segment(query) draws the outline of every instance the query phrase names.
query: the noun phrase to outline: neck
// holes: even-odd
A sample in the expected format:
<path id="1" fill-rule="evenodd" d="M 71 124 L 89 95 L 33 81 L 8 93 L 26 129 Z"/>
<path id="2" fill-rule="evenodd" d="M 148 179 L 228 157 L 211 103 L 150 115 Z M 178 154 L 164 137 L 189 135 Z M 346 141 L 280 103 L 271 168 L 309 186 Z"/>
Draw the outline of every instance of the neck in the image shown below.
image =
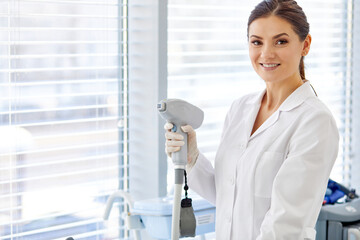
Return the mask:
<path id="1" fill-rule="evenodd" d="M 286 82 L 287 83 L 281 82 L 271 83 L 267 82 L 266 85 L 266 92 L 264 96 L 262 101 L 262 105 L 266 110 L 271 111 L 276 111 L 279 107 L 292 92 L 293 92 L 305 82 L 301 79 L 297 79 L 296 81 Z"/>

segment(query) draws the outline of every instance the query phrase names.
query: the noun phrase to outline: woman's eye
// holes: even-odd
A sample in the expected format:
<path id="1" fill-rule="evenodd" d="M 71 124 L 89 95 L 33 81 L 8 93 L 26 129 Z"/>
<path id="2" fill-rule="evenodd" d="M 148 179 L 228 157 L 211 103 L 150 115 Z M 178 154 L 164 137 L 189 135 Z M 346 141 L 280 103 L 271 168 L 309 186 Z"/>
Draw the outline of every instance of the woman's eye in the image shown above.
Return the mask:
<path id="1" fill-rule="evenodd" d="M 261 42 L 257 40 L 253 40 L 255 41 L 252 41 L 252 44 L 256 46 L 260 45 L 261 43 Z"/>
<path id="2" fill-rule="evenodd" d="M 282 45 L 287 43 L 289 41 L 283 40 L 279 40 L 275 43 L 278 45 Z"/>

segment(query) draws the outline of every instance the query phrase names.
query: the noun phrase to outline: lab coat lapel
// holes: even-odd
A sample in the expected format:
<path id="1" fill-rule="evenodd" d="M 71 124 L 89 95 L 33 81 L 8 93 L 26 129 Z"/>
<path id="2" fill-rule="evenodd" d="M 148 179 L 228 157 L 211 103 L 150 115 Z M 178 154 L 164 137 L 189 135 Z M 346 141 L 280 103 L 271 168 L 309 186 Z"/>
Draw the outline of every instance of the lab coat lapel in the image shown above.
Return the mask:
<path id="1" fill-rule="evenodd" d="M 266 91 L 266 88 L 265 90 L 261 92 L 252 99 L 247 102 L 249 110 L 249 114 L 247 119 L 246 122 L 246 136 L 247 142 L 250 138 L 250 137 L 253 127 L 255 121 L 259 110 L 260 108 L 262 99 Z"/>
<path id="2" fill-rule="evenodd" d="M 250 140 L 257 136 L 259 134 L 267 129 L 273 125 L 278 120 L 279 116 L 279 110 L 275 111 L 259 128 L 251 135 Z"/>
<path id="3" fill-rule="evenodd" d="M 302 104 L 307 98 L 316 96 L 309 82 L 307 80 L 303 85 L 298 88 L 291 94 L 287 98 L 281 105 L 278 110 L 273 113 L 251 136 L 249 140 L 253 139 L 254 138 L 262 132 L 264 131 L 273 125 L 278 121 L 279 117 L 281 111 L 290 111 L 294 108 Z M 249 136 L 250 136 L 252 129 L 254 123 L 259 109 L 262 97 L 265 92 L 265 90 L 262 94 L 260 99 L 257 99 L 259 106 L 254 108 L 255 110 L 256 108 L 255 116 L 251 116 L 253 117 L 253 119 L 249 119 L 251 123 L 250 132 Z"/>

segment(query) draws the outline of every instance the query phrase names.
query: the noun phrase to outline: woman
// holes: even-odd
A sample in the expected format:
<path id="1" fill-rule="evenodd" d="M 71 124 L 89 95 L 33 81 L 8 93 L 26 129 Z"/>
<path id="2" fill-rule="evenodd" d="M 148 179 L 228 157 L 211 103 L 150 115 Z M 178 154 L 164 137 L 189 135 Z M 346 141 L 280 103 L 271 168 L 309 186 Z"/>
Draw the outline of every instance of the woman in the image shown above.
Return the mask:
<path id="1" fill-rule="evenodd" d="M 234 101 L 226 117 L 220 144 L 216 155 L 214 169 L 208 160 L 197 150 L 196 135 L 190 125 L 182 127 L 183 131 L 188 133 L 189 154 L 188 159 L 188 184 L 193 190 L 216 205 L 216 239 L 258 239 L 277 239 L 315 239 L 316 232 L 314 228 L 322 203 L 331 169 L 337 156 L 339 136 L 336 124 L 330 111 L 317 97 L 309 82 L 305 78 L 303 58 L 309 53 L 311 42 L 308 23 L 304 13 L 294 0 L 267 0 L 258 4 L 249 17 L 248 28 L 249 53 L 253 68 L 266 84 L 266 89 L 260 93 L 247 95 Z M 166 152 L 170 155 L 184 144 L 179 135 L 170 132 L 171 124 L 166 124 Z"/>

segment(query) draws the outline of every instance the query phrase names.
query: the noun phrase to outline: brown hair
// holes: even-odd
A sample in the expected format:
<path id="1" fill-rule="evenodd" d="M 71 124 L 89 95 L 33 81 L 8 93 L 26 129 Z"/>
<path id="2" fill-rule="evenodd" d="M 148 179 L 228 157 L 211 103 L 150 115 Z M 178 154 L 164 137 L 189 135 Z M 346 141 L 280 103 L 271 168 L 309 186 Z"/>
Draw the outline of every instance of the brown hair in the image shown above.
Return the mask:
<path id="1" fill-rule="evenodd" d="M 259 3 L 251 13 L 248 20 L 247 34 L 248 38 L 250 24 L 255 20 L 259 18 L 263 18 L 272 15 L 279 17 L 285 20 L 291 24 L 294 31 L 299 37 L 300 41 L 304 41 L 309 33 L 309 23 L 307 22 L 307 18 L 301 7 L 297 3 L 296 1 L 292 0 L 264 0 Z M 299 68 L 301 79 L 305 80 L 304 60 L 304 56 L 302 56 L 300 61 Z"/>

